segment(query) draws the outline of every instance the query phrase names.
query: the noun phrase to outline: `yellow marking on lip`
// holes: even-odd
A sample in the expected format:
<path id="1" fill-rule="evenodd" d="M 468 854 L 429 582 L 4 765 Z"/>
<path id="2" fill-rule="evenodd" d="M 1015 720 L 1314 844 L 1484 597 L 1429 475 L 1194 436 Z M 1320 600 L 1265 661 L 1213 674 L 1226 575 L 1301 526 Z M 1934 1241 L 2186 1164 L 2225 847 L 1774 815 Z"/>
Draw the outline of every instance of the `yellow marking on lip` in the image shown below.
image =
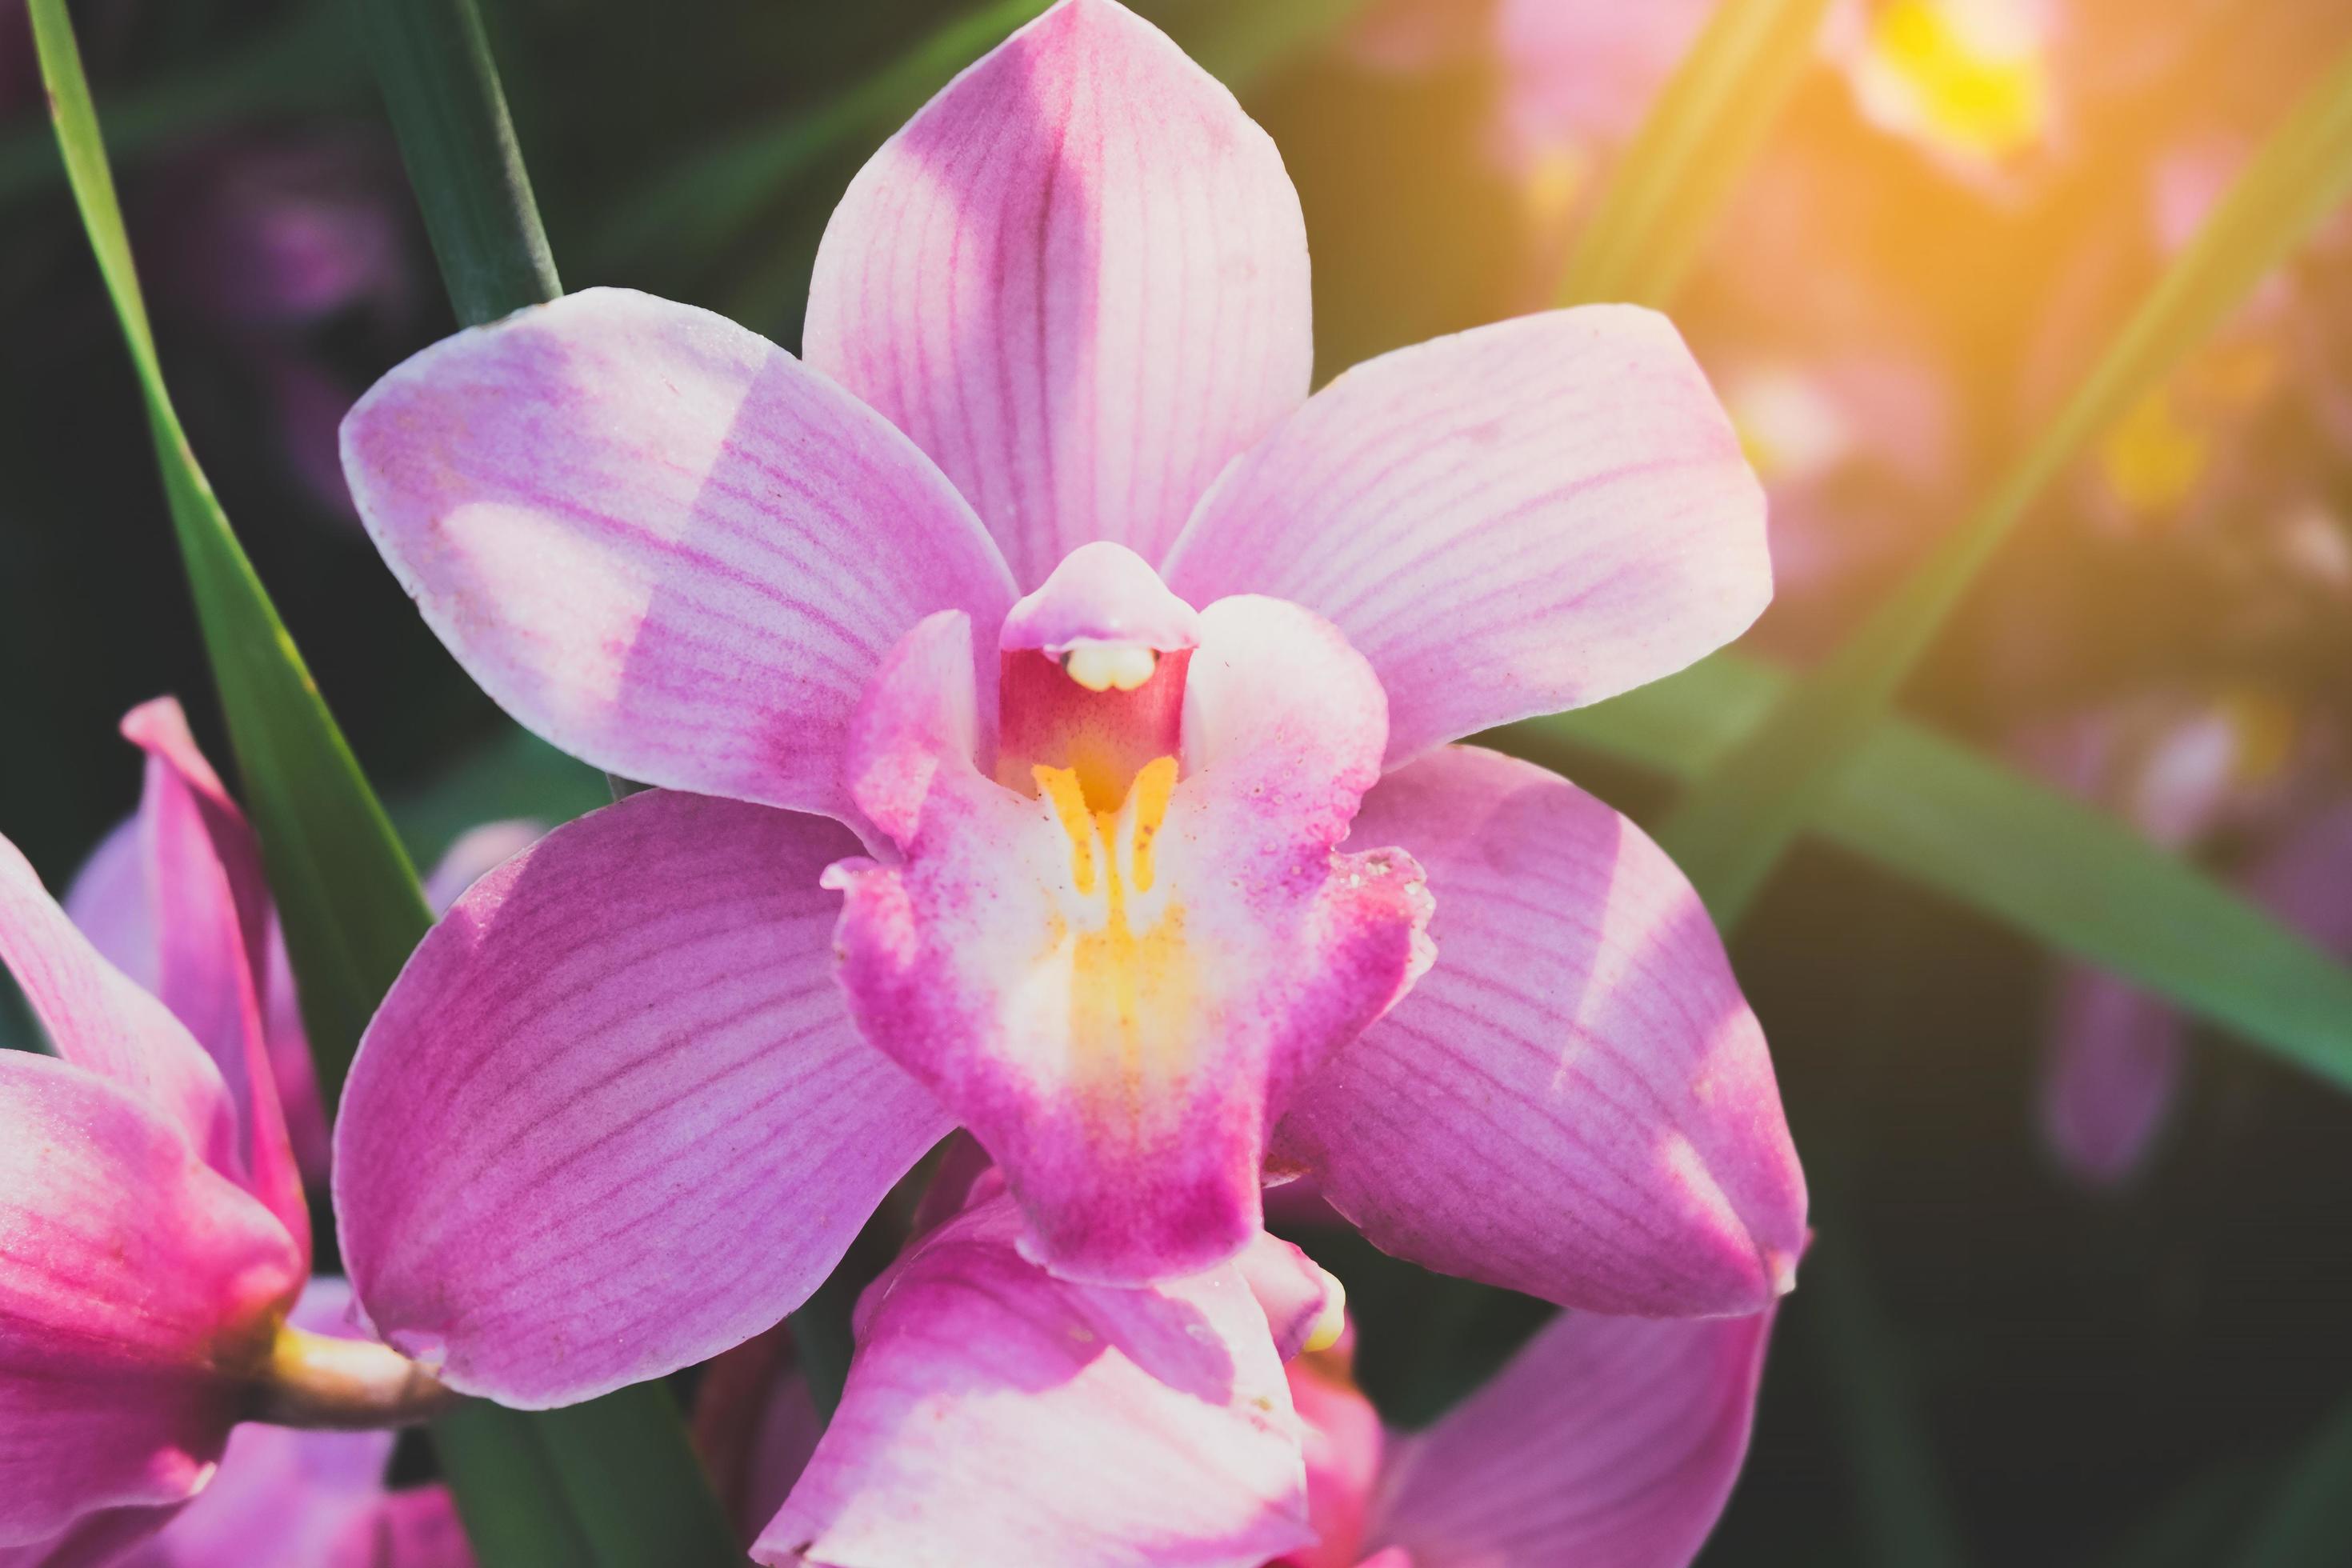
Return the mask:
<path id="1" fill-rule="evenodd" d="M 1129 892 L 1151 891 L 1156 873 L 1151 847 L 1169 809 L 1178 770 L 1173 757 L 1160 757 L 1140 769 L 1123 805 L 1117 811 L 1089 811 L 1076 771 L 1040 765 L 1032 770 L 1042 795 L 1050 802 L 1070 845 L 1073 884 L 1081 898 L 1103 898 L 1103 923 L 1071 936 L 1069 1034 L 1081 1059 L 1109 1070 L 1129 1091 L 1139 1089 L 1147 1067 L 1180 1062 L 1193 1036 L 1199 1000 L 1180 906 L 1168 900 L 1150 928 L 1139 933 L 1130 922 Z M 1130 846 L 1128 866 L 1122 868 L 1118 844 L 1124 831 Z"/>

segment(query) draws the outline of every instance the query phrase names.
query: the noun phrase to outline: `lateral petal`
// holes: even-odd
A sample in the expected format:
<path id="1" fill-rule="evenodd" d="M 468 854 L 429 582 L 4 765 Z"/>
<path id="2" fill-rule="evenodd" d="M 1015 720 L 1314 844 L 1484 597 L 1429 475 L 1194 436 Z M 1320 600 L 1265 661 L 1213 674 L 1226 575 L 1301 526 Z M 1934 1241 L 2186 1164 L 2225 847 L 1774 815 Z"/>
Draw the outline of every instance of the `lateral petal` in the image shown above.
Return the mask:
<path id="1" fill-rule="evenodd" d="M 801 1302 L 834 1267 L 881 1195 L 952 1124 L 923 1091 L 856 1034 L 831 975 L 834 900 L 817 886 L 822 867 L 857 846 L 837 824 L 738 802 L 648 790 L 560 828 L 478 880 L 420 945 L 362 1041 L 337 1128 L 335 1184 L 344 1258 L 363 1310 L 386 1342 L 440 1368 L 451 1385 L 525 1408 L 571 1403 L 701 1360 L 771 1325 Z"/>
<path id="2" fill-rule="evenodd" d="M 1553 773 L 1489 752 L 1453 746 L 1394 773 L 1366 797 L 1358 834 L 1402 845 L 1423 863 L 1435 903 L 1436 963 L 1398 1006 L 1302 1086 L 1277 1138 L 1277 1156 L 1316 1173 L 1327 1201 L 1385 1250 L 1433 1268 L 1595 1310 L 1675 1317 L 1757 1311 L 1788 1288 L 1805 1238 L 1805 1191 L 1759 1026 L 1739 993 L 1712 921 L 1674 864 L 1630 822 Z"/>

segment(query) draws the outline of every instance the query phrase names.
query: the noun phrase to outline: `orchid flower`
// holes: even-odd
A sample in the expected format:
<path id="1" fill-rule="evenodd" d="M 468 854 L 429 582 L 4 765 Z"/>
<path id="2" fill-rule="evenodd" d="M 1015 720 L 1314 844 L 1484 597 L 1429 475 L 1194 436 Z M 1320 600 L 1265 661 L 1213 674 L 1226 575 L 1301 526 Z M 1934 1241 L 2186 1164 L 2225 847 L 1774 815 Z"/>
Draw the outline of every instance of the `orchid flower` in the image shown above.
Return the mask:
<path id="1" fill-rule="evenodd" d="M 2163 693 L 2028 729 L 2014 746 L 2028 764 L 2067 791 L 2115 812 L 2158 847 L 2179 854 L 2193 851 L 2224 830 L 2252 834 L 2268 843 L 2240 879 L 2246 892 L 2284 923 L 2331 952 L 2352 952 L 2352 902 L 2341 891 L 2352 865 L 2352 816 L 2338 799 L 2310 799 L 2319 750 L 2292 708 L 2272 694 L 2243 689 L 2197 700 Z M 2117 1186 L 2139 1173 L 2178 1100 L 2188 1060 L 2188 1024 L 2169 1003 L 2106 971 L 2077 963 L 2063 969 L 2052 997 L 2036 1100 L 2045 1143 L 2067 1173 L 2096 1187 Z"/>
<path id="2" fill-rule="evenodd" d="M 2053 142 L 2057 118 L 2052 79 L 2052 41 L 2058 0 L 1874 0 L 1834 12 L 1829 48 L 1841 65 L 1859 112 L 1882 132 L 1908 140 L 1957 174 L 1981 180 L 1998 174 Z"/>
<path id="3" fill-rule="evenodd" d="M 1547 1328 L 1493 1381 L 1425 1434 L 1391 1435 L 1349 1377 L 1350 1341 L 1337 1285 L 1288 1244 L 1261 1237 L 1234 1266 L 1142 1290 L 1112 1290 L 1060 1280 L 1018 1255 L 1019 1221 L 991 1172 L 961 1214 L 920 1237 L 858 1303 L 856 1353 L 832 1426 L 815 1424 L 803 1384 L 766 1349 L 714 1363 L 704 1395 L 736 1436 L 713 1445 L 714 1464 L 773 1515 L 752 1552 L 760 1562 L 825 1568 L 986 1568 L 1051 1562 L 1160 1568 L 1541 1568 L 1570 1562 L 1617 1568 L 1682 1568 L 1718 1516 L 1744 1456 L 1770 1316 L 1665 1322 L 1571 1313 Z"/>
<path id="4" fill-rule="evenodd" d="M 362 519 L 429 624 L 495 700 L 556 745 L 650 788 L 566 826 L 474 886 L 415 952 L 362 1043 L 338 1125 L 337 1206 L 357 1297 L 379 1333 L 465 1389 L 523 1406 L 564 1403 L 706 1358 L 773 1324 L 827 1275 L 879 1198 L 951 1127 L 968 1127 L 1005 1172 L 1025 1256 L 1068 1281 L 1130 1286 L 1201 1274 L 1253 1244 L 1263 1181 L 1314 1173 L 1336 1207 L 1393 1253 L 1576 1305 L 1658 1315 L 1755 1312 L 1788 1287 L 1803 1231 L 1804 1193 L 1761 1036 L 1696 896 L 1637 828 L 1554 774 L 1451 741 L 1507 720 L 1594 700 L 1676 668 L 1744 628 L 1769 595 L 1761 501 L 1727 418 L 1669 324 L 1633 308 L 1556 311 L 1425 343 L 1360 365 L 1310 397 L 1307 263 L 1297 201 L 1269 139 L 1160 33 L 1109 0 L 1066 0 L 955 79 L 852 183 L 819 248 L 803 362 L 719 316 L 628 291 L 591 290 L 458 334 L 392 372 L 345 422 L 344 459 Z"/>
<path id="5" fill-rule="evenodd" d="M 0 950 L 58 1054 L 0 1053 L 0 1563 L 52 1567 L 105 1560 L 165 1526 L 214 1474 L 235 1423 L 250 1416 L 298 1426 L 388 1426 L 428 1413 L 446 1393 L 383 1347 L 335 1339 L 288 1321 L 308 1279 L 309 1221 L 264 1039 L 261 963 L 269 917 L 257 847 L 245 822 L 192 741 L 176 704 L 165 699 L 133 710 L 122 728 L 149 757 L 131 871 L 153 900 L 142 949 L 152 994 L 107 960 L 48 896 L 19 852 L 0 839 Z"/>

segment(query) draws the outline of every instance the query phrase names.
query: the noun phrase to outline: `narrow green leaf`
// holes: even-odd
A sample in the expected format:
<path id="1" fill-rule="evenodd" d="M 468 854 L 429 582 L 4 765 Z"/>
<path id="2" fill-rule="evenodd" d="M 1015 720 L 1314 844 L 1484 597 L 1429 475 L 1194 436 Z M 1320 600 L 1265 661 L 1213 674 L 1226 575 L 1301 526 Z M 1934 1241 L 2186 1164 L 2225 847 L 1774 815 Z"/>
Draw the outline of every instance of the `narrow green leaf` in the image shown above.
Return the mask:
<path id="1" fill-rule="evenodd" d="M 2231 1560 L 2236 1568 L 2336 1568 L 2352 1560 L 2352 1403 L 2347 1403 L 2328 1418 L 2305 1449 L 2295 1459 L 2263 1506 L 2241 1550 Z"/>
<path id="2" fill-rule="evenodd" d="M 2163 276 L 2062 411 L 1984 502 L 1759 729 L 1694 788 L 1665 823 L 1659 837 L 1693 879 L 1725 929 L 1734 926 L 1875 720 L 1884 712 L 1980 570 L 2052 480 L 2229 314 L 2352 187 L 2352 50 L 2347 51 L 2283 122 L 2196 237 Z"/>
<path id="3" fill-rule="evenodd" d="M 1722 209 L 1814 56 L 1814 44 L 1830 0 L 1720 0 L 1703 32 L 1666 84 L 1631 142 L 1570 255 L 1557 294 L 1561 305 L 1607 301 L 1662 305 L 1673 295 L 1706 241 Z"/>
<path id="4" fill-rule="evenodd" d="M 31 19 L 68 178 L 133 360 L 204 638 L 287 939 L 324 1098 L 334 1103 L 363 1025 L 430 921 L 413 868 L 230 527 L 183 433 L 162 375 L 89 91 L 62 0 L 30 0 Z M 446 1471 L 484 1568 L 692 1568 L 740 1563 L 740 1552 L 684 1438 L 674 1400 L 665 1386 L 646 1384 L 572 1409 L 533 1416 L 474 1404 L 436 1424 Z"/>
<path id="5" fill-rule="evenodd" d="M 365 1022 L 429 921 L 413 870 L 229 526 L 184 437 L 165 389 L 88 89 L 60 0 L 34 0 L 31 9 L 44 78 L 51 96 L 60 149 L 103 279 L 122 322 L 153 437 L 173 526 L 198 610 L 200 624 L 294 963 L 303 978 L 301 999 L 325 1096 L 333 1102 Z"/>
<path id="6" fill-rule="evenodd" d="M 462 324 L 474 325 L 557 297 L 562 290 L 474 0 L 357 0 L 364 37 L 448 293 Z"/>
<path id="7" fill-rule="evenodd" d="M 2335 1084 L 2352 1089 L 2352 973 L 2192 866 L 2159 850 L 2114 818 L 2024 777 L 1965 746 L 1901 719 L 1878 720 L 1811 809 L 1808 826 L 1824 838 L 2076 957 L 2114 971 Z M 1571 748 L 1582 747 L 1685 779 L 1710 775 L 1767 720 L 1793 682 L 1784 672 L 1727 652 L 1671 678 L 1587 710 L 1510 726 L 1488 737 L 1505 749 L 1572 773 Z"/>
<path id="8" fill-rule="evenodd" d="M 351 96 L 364 80 L 361 62 L 335 6 L 320 0 L 306 0 L 281 21 L 218 54 L 161 74 L 130 92 L 109 96 L 109 141 L 117 157 L 127 157 L 158 145 L 183 143 L 220 122 L 331 104 Z M 49 186 L 61 174 L 53 135 L 37 123 L 0 135 L 0 205 Z"/>

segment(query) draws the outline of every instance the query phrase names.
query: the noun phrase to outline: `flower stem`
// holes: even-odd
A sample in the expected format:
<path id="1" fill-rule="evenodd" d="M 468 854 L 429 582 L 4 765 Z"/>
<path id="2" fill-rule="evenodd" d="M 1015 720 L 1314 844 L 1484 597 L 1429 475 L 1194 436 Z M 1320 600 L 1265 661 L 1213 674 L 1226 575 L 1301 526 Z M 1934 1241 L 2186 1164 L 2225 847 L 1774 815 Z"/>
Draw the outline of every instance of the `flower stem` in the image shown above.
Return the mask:
<path id="1" fill-rule="evenodd" d="M 446 1413 L 460 1397 L 419 1364 L 382 1344 L 313 1333 L 289 1326 L 280 1329 L 256 1382 L 250 1419 L 279 1426 L 324 1430 L 372 1430 L 416 1424 Z"/>

